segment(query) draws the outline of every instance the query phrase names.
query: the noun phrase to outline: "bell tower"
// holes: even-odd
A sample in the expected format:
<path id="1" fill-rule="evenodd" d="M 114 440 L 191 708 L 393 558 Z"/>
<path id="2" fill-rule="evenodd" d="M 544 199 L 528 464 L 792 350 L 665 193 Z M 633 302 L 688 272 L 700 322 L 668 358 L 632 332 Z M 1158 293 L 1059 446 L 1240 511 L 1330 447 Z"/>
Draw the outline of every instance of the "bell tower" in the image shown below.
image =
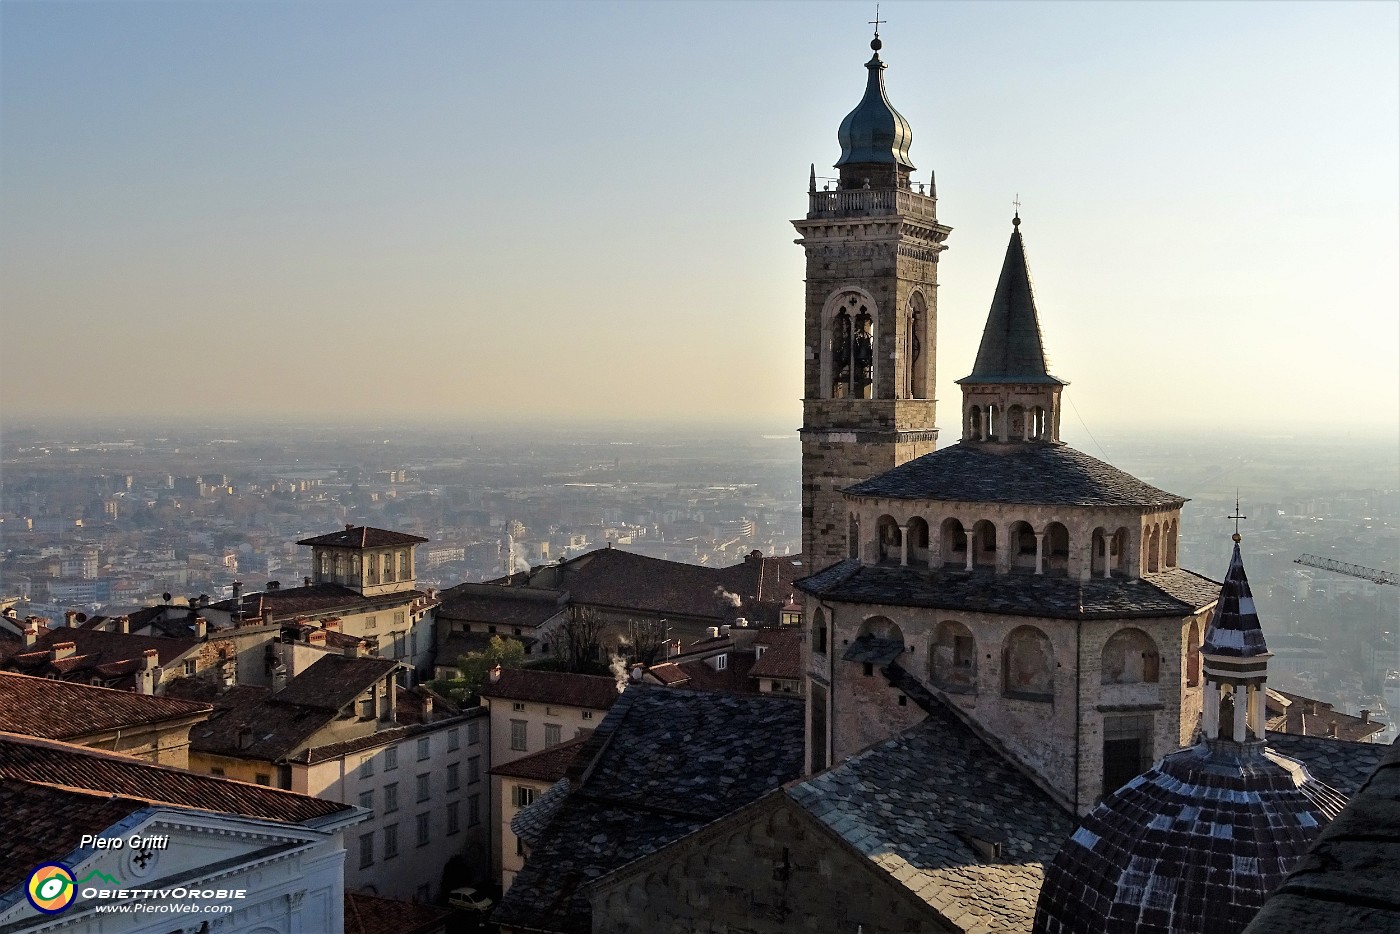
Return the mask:
<path id="1" fill-rule="evenodd" d="M 840 490 L 934 450 L 937 438 L 934 395 L 937 304 L 937 262 L 951 228 L 938 223 L 932 174 L 928 186 L 912 181 L 911 127 L 887 100 L 878 32 L 872 42 L 864 97 L 840 124 L 837 184 L 818 186 L 814 166 L 809 179 L 809 210 L 805 218 L 793 221 L 806 255 L 802 513 L 804 554 L 813 573 L 849 556 L 847 541 L 859 541 Z"/>

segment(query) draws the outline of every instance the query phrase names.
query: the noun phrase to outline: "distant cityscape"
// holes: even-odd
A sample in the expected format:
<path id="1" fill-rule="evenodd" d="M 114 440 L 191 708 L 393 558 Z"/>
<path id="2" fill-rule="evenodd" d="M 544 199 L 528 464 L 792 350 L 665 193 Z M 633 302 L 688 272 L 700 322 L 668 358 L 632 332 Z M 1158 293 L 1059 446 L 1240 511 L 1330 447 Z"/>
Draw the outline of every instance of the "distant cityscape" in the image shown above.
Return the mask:
<path id="1" fill-rule="evenodd" d="M 539 431 L 484 429 L 446 437 L 421 429 L 186 431 L 152 438 L 17 427 L 7 433 L 0 490 L 0 596 L 20 617 L 39 616 L 61 623 L 67 610 L 110 615 L 160 603 L 163 595 L 230 597 L 236 580 L 248 592 L 264 590 L 271 580 L 291 587 L 313 572 L 297 540 L 351 524 L 392 528 L 429 539 L 419 550 L 419 586 L 439 589 L 497 578 L 604 547 L 710 567 L 731 566 L 756 549 L 768 556 L 797 553 L 800 543 L 798 442 L 795 431 L 661 432 L 638 429 Z M 1109 438 L 1114 461 L 1146 481 L 1192 498 L 1182 512 L 1181 564 L 1209 574 L 1217 569 L 1233 524 L 1237 483 L 1259 607 L 1270 637 L 1278 686 L 1325 699 L 1351 714 L 1367 708 L 1391 725 L 1400 711 L 1400 658 L 1397 643 L 1400 588 L 1293 563 L 1302 553 L 1392 571 L 1400 554 L 1400 498 L 1392 452 L 1382 444 L 1282 438 L 1232 438 L 1228 447 L 1205 438 Z"/>

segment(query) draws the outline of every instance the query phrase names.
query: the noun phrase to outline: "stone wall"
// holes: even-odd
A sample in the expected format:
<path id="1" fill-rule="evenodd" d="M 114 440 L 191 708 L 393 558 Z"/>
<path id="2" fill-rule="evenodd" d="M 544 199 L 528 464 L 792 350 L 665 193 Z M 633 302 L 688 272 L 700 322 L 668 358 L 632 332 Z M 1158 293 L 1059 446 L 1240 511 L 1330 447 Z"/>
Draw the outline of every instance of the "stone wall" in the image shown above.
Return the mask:
<path id="1" fill-rule="evenodd" d="M 948 934 L 959 930 L 828 832 L 779 791 L 763 800 L 685 838 L 598 887 L 592 893 L 592 931 L 613 934 L 793 934 L 861 931 L 865 934 Z"/>

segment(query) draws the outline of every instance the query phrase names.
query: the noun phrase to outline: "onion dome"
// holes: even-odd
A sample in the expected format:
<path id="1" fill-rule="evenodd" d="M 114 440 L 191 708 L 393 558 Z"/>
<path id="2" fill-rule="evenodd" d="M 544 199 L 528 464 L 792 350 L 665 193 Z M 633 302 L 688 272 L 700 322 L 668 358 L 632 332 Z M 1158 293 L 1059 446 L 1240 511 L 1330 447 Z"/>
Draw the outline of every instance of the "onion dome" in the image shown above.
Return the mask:
<path id="1" fill-rule="evenodd" d="M 870 44 L 875 53 L 866 65 L 868 72 L 866 91 L 861 101 L 843 120 L 837 133 L 842 153 L 835 167 L 858 164 L 894 164 L 909 170 L 914 170 L 908 151 L 912 140 L 912 130 L 908 121 L 892 107 L 886 94 L 883 77 L 885 66 L 878 53 L 882 42 L 877 36 Z"/>

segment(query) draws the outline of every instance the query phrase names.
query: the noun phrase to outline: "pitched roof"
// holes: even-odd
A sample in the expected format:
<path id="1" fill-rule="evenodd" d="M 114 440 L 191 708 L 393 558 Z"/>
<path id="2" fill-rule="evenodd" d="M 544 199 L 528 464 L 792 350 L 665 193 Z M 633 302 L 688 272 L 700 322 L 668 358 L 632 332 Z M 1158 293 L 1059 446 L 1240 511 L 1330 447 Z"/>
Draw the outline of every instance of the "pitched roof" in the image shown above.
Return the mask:
<path id="1" fill-rule="evenodd" d="M 357 548 L 370 548 L 417 544 L 429 541 L 429 539 L 415 535 L 370 527 L 358 526 L 349 526 L 343 530 L 309 538 L 298 541 L 297 545 Z"/>
<path id="2" fill-rule="evenodd" d="M 491 920 L 506 926 L 577 934 L 590 930 L 590 909 L 583 885 L 603 874 L 658 849 L 705 824 L 742 807 L 801 773 L 804 705 L 769 695 L 739 695 L 631 686 L 581 748 L 570 772 L 577 785 L 532 847 L 530 855 Z"/>
<path id="3" fill-rule="evenodd" d="M 490 774 L 550 783 L 554 783 L 565 777 L 580 748 L 586 741 L 589 736 L 583 735 L 491 769 Z"/>
<path id="4" fill-rule="evenodd" d="M 802 676 L 801 663 L 801 631 L 794 628 L 783 630 L 772 630 L 764 632 L 754 639 L 754 644 L 766 646 L 765 652 L 757 658 L 749 672 L 749 677 L 756 677 L 800 680 Z"/>
<path id="5" fill-rule="evenodd" d="M 1293 693 L 1269 689 L 1266 703 L 1268 716 L 1267 726 L 1269 730 L 1310 736 L 1329 737 L 1345 740 L 1362 741 L 1386 730 L 1386 724 L 1372 718 L 1368 715 L 1366 719 L 1335 710 L 1332 704 Z M 1284 703 L 1276 703 L 1276 697 Z"/>
<path id="6" fill-rule="evenodd" d="M 1250 658 L 1269 654 L 1243 565 L 1237 534 L 1232 556 L 1215 609 L 1211 617 L 1200 651 L 1204 655 Z"/>
<path id="7" fill-rule="evenodd" d="M 153 765 L 131 757 L 60 742 L 0 733 L 0 778 L 102 792 L 155 802 L 288 822 L 313 821 L 354 810 L 352 806 L 269 787 L 198 774 L 166 766 Z"/>
<path id="8" fill-rule="evenodd" d="M 1047 618 L 1104 619 L 1185 616 L 1210 606 L 1217 596 L 1218 583 L 1181 568 L 1168 568 L 1136 580 L 1095 578 L 1087 581 L 1042 575 L 997 574 L 987 568 L 969 572 L 958 569 L 929 570 L 915 567 L 869 566 L 850 558 L 797 583 L 802 590 L 830 601 L 952 609 Z"/>
<path id="9" fill-rule="evenodd" d="M 54 739 L 74 739 L 92 734 L 194 717 L 203 719 L 214 709 L 211 705 L 167 697 L 146 695 L 71 682 L 0 672 L 0 731 Z"/>
<path id="10" fill-rule="evenodd" d="M 830 769 L 788 787 L 785 794 L 877 866 L 963 930 L 1024 931 L 1029 928 L 1044 868 L 1074 825 L 1069 813 L 960 717 L 930 695 L 917 699 L 930 718 Z M 1000 846 L 1000 858 L 986 860 L 973 847 L 973 839 Z"/>
<path id="11" fill-rule="evenodd" d="M 41 631 L 35 646 L 29 647 L 19 646 L 4 663 L 7 669 L 33 674 L 54 674 L 60 678 L 97 676 L 118 683 L 127 682 L 132 674 L 143 666 L 144 653 L 151 648 L 157 650 L 157 664 L 167 667 L 201 643 L 196 638 L 175 638 L 93 630 L 64 626 Z M 70 642 L 75 644 L 74 653 L 67 658 L 51 660 L 51 651 L 54 646 Z"/>
<path id="12" fill-rule="evenodd" d="M 228 612 L 238 609 L 246 620 L 259 620 L 268 612 L 278 621 L 304 616 L 339 612 L 362 613 L 376 608 L 398 606 L 414 600 L 426 599 L 427 594 L 418 590 L 407 590 L 367 597 L 340 585 L 323 583 L 307 586 L 250 593 L 242 596 L 238 605 L 230 598 L 211 604 L 212 608 Z"/>
<path id="13" fill-rule="evenodd" d="M 453 916 L 453 911 L 424 903 L 403 901 L 346 891 L 344 897 L 344 934 L 431 934 L 445 929 L 447 921 Z"/>
<path id="14" fill-rule="evenodd" d="M 1013 222 L 1013 228 L 973 369 L 969 376 L 956 381 L 961 384 L 978 383 L 1035 383 L 1064 384 L 1061 380 L 1049 374 L 1032 286 L 1020 228 L 1020 220 L 1018 215 Z"/>
<path id="15" fill-rule="evenodd" d="M 63 788 L 0 777 L 0 894 L 23 882 L 37 864 L 57 860 L 76 849 L 83 834 L 96 835 L 148 805 L 142 800 Z"/>
<path id="16" fill-rule="evenodd" d="M 440 593 L 440 604 L 435 614 L 438 619 L 462 620 L 472 622 L 496 623 L 507 626 L 536 627 L 563 611 L 567 602 L 562 592 L 525 587 L 513 587 L 502 585 L 466 583 Z"/>
<path id="17" fill-rule="evenodd" d="M 1041 442 L 1005 445 L 960 442 L 924 455 L 846 489 L 851 496 L 880 497 L 978 503 L 1005 503 L 1025 505 L 1115 506 L 1144 507 L 1178 506 L 1187 501 L 1184 497 L 1157 489 L 1108 464 L 1062 443 Z"/>
<path id="18" fill-rule="evenodd" d="M 497 681 L 484 683 L 479 692 L 482 697 L 496 698 L 604 710 L 613 706 L 619 696 L 615 678 L 572 673 L 527 669 L 504 669 Z"/>
<path id="19" fill-rule="evenodd" d="M 403 666 L 400 662 L 390 659 L 326 654 L 292 679 L 283 689 L 271 697 L 275 702 L 335 711 L 352 702 L 362 693 Z"/>
<path id="20" fill-rule="evenodd" d="M 1348 796 L 1356 794 L 1387 753 L 1389 746 L 1381 744 L 1269 731 L 1266 735 L 1268 748 L 1303 763 L 1314 777 Z"/>

